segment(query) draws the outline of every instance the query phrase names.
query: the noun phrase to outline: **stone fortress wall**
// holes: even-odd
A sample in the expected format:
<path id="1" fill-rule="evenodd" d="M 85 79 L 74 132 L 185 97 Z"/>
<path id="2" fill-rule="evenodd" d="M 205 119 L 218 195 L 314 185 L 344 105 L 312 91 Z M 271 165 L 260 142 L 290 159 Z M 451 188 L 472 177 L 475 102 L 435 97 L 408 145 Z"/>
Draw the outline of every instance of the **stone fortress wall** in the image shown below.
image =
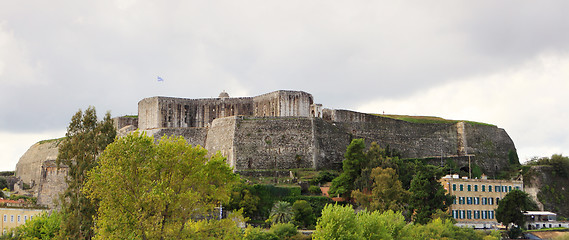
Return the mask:
<path id="1" fill-rule="evenodd" d="M 157 140 L 163 136 L 183 136 L 190 144 L 202 146 L 212 154 L 218 151 L 227 158 L 227 162 L 237 171 L 243 173 L 283 170 L 299 168 L 326 169 L 341 169 L 344 153 L 351 140 L 357 138 L 364 138 L 367 144 L 376 141 L 382 148 L 387 146 L 400 152 L 403 158 L 421 158 L 425 159 L 452 158 L 459 167 L 468 167 L 469 160 L 480 166 L 485 174 L 492 177 L 508 165 L 508 152 L 515 149 L 514 143 L 505 131 L 494 126 L 471 124 L 465 122 L 420 124 L 374 115 L 345 110 L 324 109 L 321 104 L 315 104 L 311 94 L 299 91 L 284 91 L 280 90 L 254 97 L 231 98 L 224 91 L 218 98 L 204 99 L 191 99 L 167 97 L 153 97 L 142 99 L 138 104 L 138 118 L 128 117 L 115 118 L 115 126 L 122 134 L 139 129 Z M 58 140 L 34 145 L 21 158 L 16 168 L 16 175 L 27 184 L 35 183 L 33 190 L 41 203 L 50 206 L 58 193 L 64 190 L 64 177 L 66 169 L 58 169 L 50 164 L 57 156 Z"/>
<path id="2" fill-rule="evenodd" d="M 494 126 L 476 125 L 462 122 L 454 123 L 413 123 L 380 116 L 345 110 L 323 109 L 321 104 L 315 104 L 311 94 L 299 91 L 285 91 L 281 90 L 249 98 L 231 98 L 223 91 L 219 98 L 207 99 L 189 99 L 158 97 L 147 98 L 139 101 L 139 128 L 158 138 L 164 134 L 184 136 L 190 143 L 201 145 L 211 152 L 219 151 L 227 157 L 228 163 L 238 171 L 246 170 L 308 168 L 323 169 L 340 167 L 346 147 L 355 138 L 365 138 L 367 145 L 374 141 L 384 147 L 388 146 L 398 151 L 406 158 L 433 158 L 438 157 L 453 158 L 461 165 L 468 164 L 468 157 L 488 174 L 494 174 L 507 165 L 508 151 L 515 150 L 514 144 L 505 131 Z"/>

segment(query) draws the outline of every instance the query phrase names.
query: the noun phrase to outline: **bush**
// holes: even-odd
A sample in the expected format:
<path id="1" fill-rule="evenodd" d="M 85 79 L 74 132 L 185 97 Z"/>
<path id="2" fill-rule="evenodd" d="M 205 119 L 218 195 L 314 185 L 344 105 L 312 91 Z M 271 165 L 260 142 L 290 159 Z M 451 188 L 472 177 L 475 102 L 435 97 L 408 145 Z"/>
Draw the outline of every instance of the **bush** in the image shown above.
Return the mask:
<path id="1" fill-rule="evenodd" d="M 308 228 L 314 225 L 315 225 L 316 218 L 315 218 L 312 207 L 310 205 L 307 201 L 303 200 L 297 200 L 292 206 L 293 211 L 294 215 L 293 217 L 294 223 L 298 226 L 305 228 Z"/>
<path id="2" fill-rule="evenodd" d="M 311 185 L 308 189 L 309 192 L 316 195 L 321 195 L 322 193 L 321 189 L 320 188 L 320 187 L 313 185 Z"/>
<path id="3" fill-rule="evenodd" d="M 290 223 L 278 223 L 280 224 L 275 224 L 270 228 L 270 232 L 271 232 L 276 235 L 279 239 L 288 239 L 293 236 L 297 235 L 298 233 L 297 227 L 294 224 Z"/>
<path id="4" fill-rule="evenodd" d="M 244 240 L 279 240 L 279 238 L 275 234 L 271 232 L 267 232 L 262 229 L 253 227 L 247 227 L 244 234 Z"/>
<path id="5" fill-rule="evenodd" d="M 319 184 L 323 183 L 330 182 L 339 175 L 339 174 L 328 171 L 320 171 L 317 176 L 312 179 L 311 182 L 313 184 Z"/>

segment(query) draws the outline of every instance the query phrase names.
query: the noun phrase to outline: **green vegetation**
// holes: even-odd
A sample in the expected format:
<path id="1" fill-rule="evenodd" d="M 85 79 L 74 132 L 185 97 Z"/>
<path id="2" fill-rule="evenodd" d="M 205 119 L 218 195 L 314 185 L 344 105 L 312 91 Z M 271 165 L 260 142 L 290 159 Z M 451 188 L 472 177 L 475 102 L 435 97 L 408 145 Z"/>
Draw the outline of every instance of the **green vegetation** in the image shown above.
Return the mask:
<path id="1" fill-rule="evenodd" d="M 420 116 L 398 115 L 394 115 L 376 114 L 372 114 L 372 115 L 390 118 L 398 120 L 400 120 L 413 123 L 432 124 L 451 123 L 464 122 L 472 125 L 476 125 L 495 126 L 495 125 L 484 123 L 472 121 L 456 120 L 450 120 L 439 117 L 429 116 Z"/>
<path id="2" fill-rule="evenodd" d="M 54 142 L 58 144 L 62 142 L 64 140 L 65 140 L 66 137 L 63 137 L 54 139 L 43 140 L 38 142 L 39 144 L 52 143 Z"/>
<path id="3" fill-rule="evenodd" d="M 496 210 L 496 221 L 503 223 L 507 227 L 510 238 L 514 238 L 518 237 L 521 232 L 519 229 L 523 227 L 525 223 L 525 218 L 522 211 L 536 210 L 538 209 L 537 204 L 530 198 L 529 194 L 517 189 L 514 189 L 510 192 L 500 201 Z M 510 228 L 510 224 L 516 225 Z"/>
<path id="4" fill-rule="evenodd" d="M 94 229 L 96 239 L 132 238 L 137 239 L 183 239 L 193 236 L 192 220 L 207 215 L 221 202 L 227 202 L 232 185 L 238 181 L 238 177 L 232 173 L 231 169 L 220 154 L 215 154 L 210 158 L 206 157 L 207 151 L 199 146 L 193 147 L 182 137 L 162 137 L 156 145 L 153 138 L 136 132 L 118 139 L 109 145 L 100 158 L 98 166 L 89 171 L 84 191 L 90 199 L 99 201 L 98 215 Z"/>
<path id="5" fill-rule="evenodd" d="M 274 224 L 283 223 L 289 223 L 292 219 L 294 215 L 291 204 L 287 202 L 281 201 L 277 201 L 273 206 L 270 213 L 269 219 L 272 223 L 274 226 Z"/>
<path id="6" fill-rule="evenodd" d="M 454 197 L 447 194 L 445 190 L 438 180 L 444 175 L 442 169 L 431 165 L 422 165 L 417 170 L 416 174 L 411 183 L 410 190 L 411 194 L 409 202 L 409 207 L 415 213 L 412 217 L 414 222 L 422 224 L 425 224 L 431 220 L 433 214 L 434 214 L 439 210 L 446 211 L 451 204 Z"/>
<path id="7" fill-rule="evenodd" d="M 377 211 L 383 212 L 388 210 L 399 211 L 403 210 L 407 201 L 408 203 L 409 192 L 402 188 L 402 184 L 398 177 L 395 170 L 391 168 L 385 168 L 377 167 L 372 170 L 371 179 L 373 180 L 373 184 L 371 194 L 366 194 L 357 189 L 352 192 L 352 198 L 361 206 L 370 211 Z"/>
<path id="8" fill-rule="evenodd" d="M 488 233 L 475 231 L 470 228 L 462 228 L 454 226 L 452 222 L 447 220 L 435 219 L 425 224 L 407 224 L 403 215 L 399 212 L 388 211 L 382 212 L 376 211 L 372 212 L 366 211 L 361 211 L 356 214 L 354 210 L 349 206 L 327 205 L 323 211 L 322 216 L 319 220 L 312 238 L 316 240 L 323 239 L 424 239 L 500 239 L 500 232 L 493 231 Z"/>
<path id="9" fill-rule="evenodd" d="M 106 114 L 103 121 L 98 122 L 95 108 L 91 106 L 83 113 L 80 109 L 72 118 L 67 130 L 66 137 L 62 140 L 56 162 L 59 165 L 63 164 L 69 166 L 69 171 L 67 181 L 68 187 L 63 194 L 61 198 L 61 206 L 63 217 L 67 221 L 63 221 L 61 227 L 62 235 L 74 239 L 91 239 L 94 234 L 93 229 L 95 216 L 98 203 L 89 200 L 85 194 L 81 191 L 86 181 L 86 173 L 96 166 L 97 162 L 97 158 L 105 149 L 107 145 L 114 141 L 116 133 L 109 111 Z"/>
<path id="10" fill-rule="evenodd" d="M 36 217 L 31 220 L 26 222 L 25 224 L 13 229 L 6 234 L 0 236 L 0 240 L 5 239 L 53 239 L 57 237 L 59 233 L 60 229 L 60 225 L 62 220 L 62 215 L 58 212 L 55 211 L 50 214 L 46 212 Z"/>

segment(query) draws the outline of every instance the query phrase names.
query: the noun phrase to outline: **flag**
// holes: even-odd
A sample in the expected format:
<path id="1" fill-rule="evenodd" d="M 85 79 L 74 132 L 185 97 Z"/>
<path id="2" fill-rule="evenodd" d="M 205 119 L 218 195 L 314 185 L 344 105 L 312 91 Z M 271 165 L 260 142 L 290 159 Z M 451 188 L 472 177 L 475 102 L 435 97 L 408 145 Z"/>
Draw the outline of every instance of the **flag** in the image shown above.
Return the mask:
<path id="1" fill-rule="evenodd" d="M 164 80 L 159 76 L 158 75 L 157 79 L 159 82 L 163 82 Z"/>

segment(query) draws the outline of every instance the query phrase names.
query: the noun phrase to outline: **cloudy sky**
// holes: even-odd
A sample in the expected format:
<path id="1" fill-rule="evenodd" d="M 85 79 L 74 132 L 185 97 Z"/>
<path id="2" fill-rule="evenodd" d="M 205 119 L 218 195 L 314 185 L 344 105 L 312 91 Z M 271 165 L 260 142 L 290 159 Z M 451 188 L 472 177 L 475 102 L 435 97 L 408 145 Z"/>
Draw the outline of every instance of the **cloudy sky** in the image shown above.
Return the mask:
<path id="1" fill-rule="evenodd" d="M 316 101 L 326 107 L 381 113 L 438 116 L 450 119 L 463 119 L 491 123 L 505 129 L 515 143 L 522 160 L 537 156 L 549 156 L 555 153 L 569 154 L 569 14 L 569 1 L 265 1 L 151 1 L 147 0 L 51 1 L 0 1 L 0 170 L 14 170 L 19 157 L 36 141 L 64 136 L 70 118 L 78 110 L 94 105 L 101 116 L 108 110 L 115 116 L 137 113 L 137 102 L 142 98 L 159 95 L 198 98 L 215 97 L 224 89 L 232 96 L 252 96 L 280 89 L 302 90 L 313 94 Z M 156 81 L 159 75 L 165 82 Z"/>

